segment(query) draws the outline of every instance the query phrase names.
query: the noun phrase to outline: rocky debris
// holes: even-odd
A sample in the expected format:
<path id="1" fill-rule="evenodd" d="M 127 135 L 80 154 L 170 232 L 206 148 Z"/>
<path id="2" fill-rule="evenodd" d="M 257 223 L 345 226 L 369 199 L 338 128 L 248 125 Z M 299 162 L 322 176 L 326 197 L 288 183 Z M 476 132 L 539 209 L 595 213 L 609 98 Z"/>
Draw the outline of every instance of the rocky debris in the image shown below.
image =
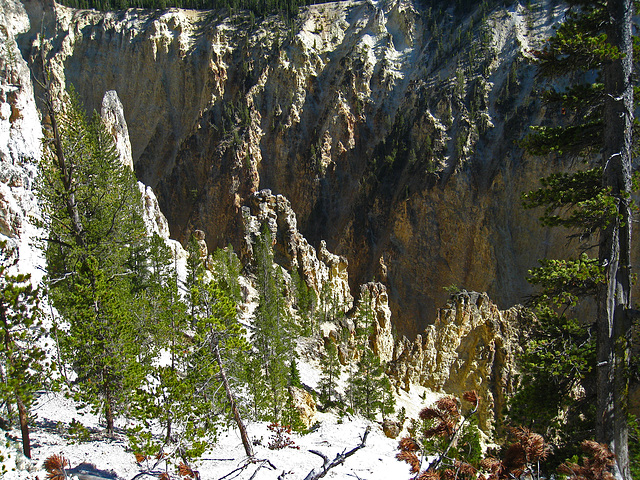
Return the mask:
<path id="1" fill-rule="evenodd" d="M 385 435 L 389 438 L 394 439 L 398 437 L 402 430 L 402 426 L 399 422 L 387 419 L 382 422 L 382 428 Z"/>
<path id="2" fill-rule="evenodd" d="M 478 415 L 480 427 L 486 432 L 500 425 L 500 416 L 508 398 L 515 390 L 518 381 L 517 358 L 526 339 L 527 320 L 532 314 L 522 307 L 514 307 L 503 312 L 483 293 L 462 291 L 453 295 L 446 307 L 440 309 L 435 323 L 427 329 L 413 341 L 403 338 L 396 343 L 393 360 L 390 365 L 388 372 L 398 387 L 408 390 L 412 384 L 419 384 L 436 391 L 461 397 L 465 391 L 475 390 L 481 398 Z"/>

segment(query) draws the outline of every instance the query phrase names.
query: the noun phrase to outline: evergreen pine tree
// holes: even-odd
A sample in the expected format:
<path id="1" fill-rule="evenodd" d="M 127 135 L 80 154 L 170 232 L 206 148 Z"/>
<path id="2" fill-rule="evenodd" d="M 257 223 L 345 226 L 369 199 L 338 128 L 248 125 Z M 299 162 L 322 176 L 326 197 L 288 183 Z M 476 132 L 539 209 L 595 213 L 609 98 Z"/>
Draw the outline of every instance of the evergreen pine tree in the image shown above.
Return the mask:
<path id="1" fill-rule="evenodd" d="M 547 92 L 545 97 L 551 105 L 558 105 L 570 121 L 560 127 L 539 127 L 525 142 L 525 147 L 532 153 L 540 155 L 550 153 L 581 158 L 587 166 L 578 173 L 553 175 L 543 180 L 543 188 L 525 195 L 525 202 L 529 207 L 545 206 L 542 222 L 550 226 L 564 226 L 575 230 L 585 252 L 595 245 L 590 238 L 597 235 L 598 259 L 581 258 L 555 264 L 557 272 L 542 265 L 539 277 L 546 275 L 545 284 L 570 291 L 575 284 L 574 277 L 582 272 L 580 265 L 592 264 L 589 289 L 578 296 L 592 296 L 596 302 L 596 315 L 593 322 L 578 322 L 562 310 L 562 304 L 572 305 L 560 296 L 560 302 L 550 300 L 542 318 L 544 322 L 558 325 L 565 334 L 564 339 L 578 339 L 585 334 L 575 330 L 576 325 L 589 334 L 592 327 L 597 334 L 596 356 L 582 356 L 577 360 L 585 374 L 581 387 L 588 391 L 590 381 L 596 394 L 596 409 L 593 423 L 596 439 L 608 445 L 617 457 L 615 472 L 617 478 L 629 478 L 627 394 L 631 336 L 630 293 L 631 183 L 631 143 L 633 108 L 633 85 L 631 79 L 633 57 L 632 34 L 633 1 L 629 0 L 569 1 L 572 7 L 565 22 L 542 50 L 534 53 L 539 61 L 540 72 L 547 77 L 571 76 L 584 81 L 570 84 L 566 89 Z M 559 382 L 562 369 L 549 372 Z M 594 83 L 589 77 L 595 72 L 599 75 Z"/>
<path id="2" fill-rule="evenodd" d="M 253 457 L 253 450 L 240 414 L 240 409 L 236 399 L 237 393 L 243 385 L 243 375 L 247 362 L 246 353 L 249 348 L 245 330 L 238 321 L 237 304 L 240 292 L 238 281 L 239 261 L 231 249 L 214 253 L 214 269 L 222 273 L 219 280 L 211 277 L 203 265 L 193 261 L 189 264 L 196 272 L 188 272 L 188 277 L 195 279 L 195 285 L 187 285 L 187 290 L 191 292 L 191 298 L 196 302 L 191 309 L 193 317 L 190 322 L 193 330 L 187 368 L 185 374 L 185 381 L 194 387 L 194 396 L 200 408 L 194 408 L 186 429 L 192 438 L 215 434 L 215 429 L 220 420 L 220 411 L 228 411 L 239 430 L 247 457 Z M 192 455 L 202 454 L 204 443 L 193 442 Z M 201 261 L 200 253 L 195 251 L 194 255 Z"/>
<path id="3" fill-rule="evenodd" d="M 145 287 L 138 292 L 135 297 L 137 303 L 134 308 L 141 329 L 145 330 L 148 343 L 144 346 L 156 360 L 149 367 L 142 384 L 138 386 L 129 414 L 141 422 L 129 432 L 130 444 L 136 453 L 149 456 L 156 456 L 168 445 L 184 435 L 183 420 L 187 418 L 192 410 L 193 390 L 185 379 L 186 363 L 188 359 L 189 345 L 187 334 L 190 326 L 187 308 L 178 290 L 178 277 L 172 252 L 163 239 L 155 234 L 151 240 L 145 257 L 148 265 Z M 163 432 L 163 442 L 157 442 L 153 435 L 151 420 L 158 422 Z"/>
<path id="4" fill-rule="evenodd" d="M 352 389 L 352 399 L 354 408 L 367 418 L 373 420 L 377 411 L 383 413 L 393 413 L 394 409 L 389 397 L 384 398 L 385 392 L 389 393 L 391 386 L 385 375 L 383 366 L 378 355 L 372 349 L 370 343 L 370 337 L 373 333 L 374 325 L 374 319 L 373 302 L 369 290 L 364 287 L 359 305 L 356 328 L 358 349 L 360 354 L 356 371 L 352 373 L 349 381 Z M 386 404 L 382 400 L 387 400 Z"/>
<path id="5" fill-rule="evenodd" d="M 26 457 L 31 458 L 31 452 L 28 415 L 35 391 L 43 385 L 50 372 L 49 367 L 45 360 L 45 353 L 37 342 L 43 334 L 40 305 L 40 290 L 32 286 L 29 275 L 22 274 L 12 275 L 8 271 L 11 264 L 6 241 L 0 241 L 0 399 L 10 413 L 14 404 L 17 408 L 22 436 L 23 452 Z"/>
<path id="6" fill-rule="evenodd" d="M 260 239 L 256 244 L 255 255 L 259 304 L 256 309 L 252 335 L 252 342 L 255 349 L 255 353 L 261 360 L 260 372 L 264 377 L 266 390 L 262 392 L 268 405 L 264 417 L 276 423 L 281 423 L 283 410 L 287 402 L 288 372 L 291 360 L 295 357 L 295 349 L 292 320 L 286 306 L 285 299 L 283 275 L 279 266 L 274 266 L 271 234 L 266 224 L 262 228 Z"/>
<path id="7" fill-rule="evenodd" d="M 301 320 L 301 327 L 300 334 L 303 336 L 310 336 L 314 334 L 317 328 L 316 319 L 316 312 L 315 312 L 317 300 L 313 289 L 308 287 L 306 283 L 295 268 L 291 273 L 291 282 L 294 293 L 294 305 L 297 309 Z"/>
<path id="8" fill-rule="evenodd" d="M 339 361 L 336 345 L 333 341 L 329 341 L 326 345 L 323 353 L 320 358 L 321 374 L 318 386 L 320 393 L 320 400 L 324 408 L 329 408 L 335 405 L 338 400 L 337 383 L 341 373 L 341 365 Z"/>
<path id="9" fill-rule="evenodd" d="M 37 191 L 42 205 L 44 222 L 48 235 L 46 239 L 47 279 L 50 298 L 63 319 L 63 327 L 60 331 L 60 346 L 64 359 L 72 365 L 77 375 L 75 382 L 77 397 L 103 412 L 109 434 L 113 432 L 115 416 L 119 408 L 126 404 L 128 395 L 144 374 L 142 364 L 149 360 L 141 349 L 143 334 L 135 327 L 134 316 L 130 309 L 134 272 L 129 268 L 133 247 L 145 240 L 141 198 L 132 171 L 121 164 L 111 137 L 97 114 L 88 120 L 74 92 L 70 90 L 62 107 L 55 106 L 48 91 L 46 101 L 50 122 L 50 128 L 44 148 Z"/>

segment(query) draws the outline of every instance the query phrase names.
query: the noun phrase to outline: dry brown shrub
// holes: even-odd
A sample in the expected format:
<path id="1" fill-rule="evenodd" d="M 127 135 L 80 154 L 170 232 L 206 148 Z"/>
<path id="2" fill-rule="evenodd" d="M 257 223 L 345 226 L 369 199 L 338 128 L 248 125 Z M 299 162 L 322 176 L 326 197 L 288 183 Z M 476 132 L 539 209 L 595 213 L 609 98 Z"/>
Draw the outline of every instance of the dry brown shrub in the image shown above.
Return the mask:
<path id="1" fill-rule="evenodd" d="M 417 477 L 417 480 L 440 480 L 441 477 L 439 471 L 425 470 Z"/>
<path id="2" fill-rule="evenodd" d="M 65 480 L 67 477 L 65 467 L 69 467 L 70 465 L 69 461 L 62 456 L 63 455 L 55 454 L 50 456 L 45 460 L 44 464 L 44 468 L 47 472 L 46 478 L 49 480 Z"/>
<path id="3" fill-rule="evenodd" d="M 475 404 L 479 401 L 479 397 L 476 391 L 474 390 L 475 391 L 470 391 L 464 392 L 462 398 L 466 401 L 470 403 Z"/>
<path id="4" fill-rule="evenodd" d="M 179 466 L 178 467 L 178 472 L 180 476 L 187 477 L 194 477 L 194 473 L 192 469 L 187 465 L 181 462 Z"/>
<path id="5" fill-rule="evenodd" d="M 419 413 L 419 418 L 423 420 L 429 420 L 439 418 L 441 417 L 441 413 L 436 409 L 431 407 L 424 407 Z"/>
<path id="6" fill-rule="evenodd" d="M 467 478 L 474 477 L 476 476 L 477 470 L 470 464 L 466 462 L 458 461 L 455 462 L 455 467 L 459 473 L 467 477 Z"/>
<path id="7" fill-rule="evenodd" d="M 580 446 L 589 457 L 583 457 L 583 466 L 573 463 L 569 463 L 563 464 L 558 468 L 559 472 L 569 476 L 569 480 L 612 480 L 615 478 L 610 470 L 615 463 L 615 456 L 605 444 L 601 444 L 595 441 L 585 440 Z"/>
<path id="8" fill-rule="evenodd" d="M 407 452 L 415 452 L 420 450 L 420 446 L 418 444 L 413 438 L 409 437 L 403 437 L 399 442 L 398 449 Z"/>
<path id="9" fill-rule="evenodd" d="M 512 429 L 512 432 L 522 446 L 524 452 L 526 456 L 526 461 L 533 462 L 546 459 L 549 453 L 549 449 L 542 436 L 524 427 L 520 427 L 518 428 Z"/>
<path id="10" fill-rule="evenodd" d="M 398 460 L 403 461 L 407 463 L 411 466 L 411 473 L 417 473 L 420 469 L 420 460 L 417 455 L 413 452 L 409 451 L 402 451 L 395 455 Z"/>
<path id="11" fill-rule="evenodd" d="M 456 471 L 452 470 L 454 469 L 447 468 L 442 471 L 442 474 L 445 480 L 455 480 L 456 478 Z"/>
<path id="12" fill-rule="evenodd" d="M 437 408 L 443 412 L 448 414 L 454 417 L 459 417 L 460 413 L 459 414 L 458 401 L 453 397 L 447 396 L 441 398 L 436 401 Z"/>
<path id="13" fill-rule="evenodd" d="M 497 473 L 502 467 L 502 461 L 492 457 L 488 457 L 481 460 L 480 465 L 481 468 L 486 471 L 493 474 Z"/>

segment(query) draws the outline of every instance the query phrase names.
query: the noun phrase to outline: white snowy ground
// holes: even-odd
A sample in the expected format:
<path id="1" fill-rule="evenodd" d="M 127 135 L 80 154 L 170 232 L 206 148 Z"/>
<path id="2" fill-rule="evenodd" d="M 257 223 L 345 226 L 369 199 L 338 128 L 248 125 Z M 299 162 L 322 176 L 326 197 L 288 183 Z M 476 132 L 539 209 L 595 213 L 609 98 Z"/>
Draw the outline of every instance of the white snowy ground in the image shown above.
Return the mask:
<path id="1" fill-rule="evenodd" d="M 247 424 L 249 436 L 259 444 L 254 446 L 256 458 L 269 461 L 276 469 L 262 468 L 252 477 L 260 464 L 254 464 L 235 474 L 226 476 L 241 465 L 246 458 L 237 429 L 219 432 L 217 441 L 194 466 L 203 480 L 233 479 L 240 480 L 304 479 L 311 470 L 322 466 L 322 459 L 308 450 L 318 450 L 330 459 L 359 445 L 367 426 L 372 426 L 365 446 L 347 459 L 344 464 L 331 470 L 324 478 L 342 479 L 397 480 L 410 478 L 408 465 L 396 460 L 398 439 L 390 439 L 385 436 L 379 423 L 366 421 L 360 417 L 346 417 L 339 419 L 335 414 L 318 412 L 316 418 L 320 428 L 306 435 L 291 434 L 291 438 L 299 449 L 271 450 L 267 448 L 271 435 L 265 422 Z M 96 415 L 79 411 L 73 401 L 59 394 L 47 393 L 41 396 L 32 411 L 36 420 L 31 432 L 32 462 L 16 452 L 20 449 L 20 431 L 15 429 L 9 433 L 14 440 L 7 445 L 0 441 L 0 477 L 4 480 L 45 480 L 48 474 L 42 469 L 45 459 L 54 454 L 62 454 L 69 462 L 72 469 L 87 463 L 97 476 L 114 480 L 131 480 L 145 469 L 135 462 L 134 454 L 127 449 L 126 437 L 120 436 L 114 440 L 102 438 L 100 420 Z M 396 412 L 404 405 L 407 418 L 416 418 L 420 409 L 438 397 L 425 388 L 414 386 L 410 393 L 403 391 L 396 399 Z M 297 348 L 301 354 L 299 365 L 302 382 L 315 390 L 319 377 L 317 361 L 304 353 L 305 347 L 312 349 L 312 345 L 306 345 L 302 338 Z M 66 433 L 70 423 L 75 419 L 92 431 L 92 440 L 87 442 L 73 442 Z M 79 476 L 78 480 L 96 480 L 95 478 Z M 2 464 L 8 472 L 2 474 Z M 152 477 L 137 477 L 146 480 Z"/>
<path id="2" fill-rule="evenodd" d="M 408 466 L 395 460 L 397 441 L 387 438 L 379 425 L 357 417 L 340 420 L 333 414 L 318 414 L 320 425 L 317 430 L 306 435 L 291 434 L 291 438 L 300 449 L 269 450 L 267 446 L 271 435 L 266 423 L 249 423 L 247 427 L 251 438 L 260 442 L 254 448 L 257 459 L 269 460 L 276 470 L 262 467 L 254 478 L 258 480 L 275 480 L 285 471 L 284 478 L 291 480 L 304 479 L 309 471 L 322 465 L 322 459 L 307 450 L 319 450 L 332 460 L 337 454 L 351 449 L 359 444 L 367 426 L 372 426 L 365 447 L 346 460 L 345 464 L 331 470 L 325 478 L 383 480 L 410 478 Z M 7 471 L 2 478 L 8 480 L 43 480 L 47 475 L 42 466 L 45 459 L 54 454 L 61 454 L 69 461 L 72 468 L 88 463 L 96 475 L 114 479 L 130 480 L 144 469 L 136 463 L 134 456 L 127 448 L 124 437 L 114 440 L 96 439 L 86 442 L 72 443 L 61 434 L 74 418 L 89 428 L 99 428 L 98 418 L 90 414 L 79 415 L 72 401 L 57 394 L 45 394 L 39 401 L 35 411 L 37 426 L 32 429 L 32 463 L 15 452 L 20 446 L 19 441 L 12 442 L 9 449 L 4 445 L 0 445 L 0 456 L 4 455 L 3 463 Z M 203 480 L 217 480 L 227 475 L 243 463 L 245 455 L 237 429 L 230 429 L 219 434 L 217 443 L 205 453 L 196 466 Z M 259 464 L 255 464 L 228 478 L 248 479 L 253 475 Z M 415 400 L 415 395 L 403 395 L 402 403 Z M 15 429 L 9 434 L 18 441 L 20 435 L 19 430 Z M 100 436 L 94 433 L 93 438 Z"/>

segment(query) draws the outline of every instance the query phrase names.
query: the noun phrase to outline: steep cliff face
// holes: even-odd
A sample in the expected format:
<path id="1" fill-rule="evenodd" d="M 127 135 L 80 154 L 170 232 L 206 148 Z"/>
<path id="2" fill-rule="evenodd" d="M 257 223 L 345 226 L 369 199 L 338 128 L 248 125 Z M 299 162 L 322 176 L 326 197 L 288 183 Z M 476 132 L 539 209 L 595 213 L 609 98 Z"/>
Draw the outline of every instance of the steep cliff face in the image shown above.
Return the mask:
<path id="1" fill-rule="evenodd" d="M 117 90 L 129 127 L 134 165 L 140 179 L 155 190 L 175 237 L 183 241 L 194 228 L 204 230 L 210 248 L 233 243 L 237 250 L 243 245 L 243 208 L 261 188 L 285 196 L 298 216 L 299 229 L 317 248 L 324 239 L 329 249 L 349 259 L 351 288 L 374 278 L 385 283 L 394 322 L 401 333 L 415 335 L 436 318 L 436 307 L 447 299 L 442 287 L 453 284 L 489 293 L 501 306 L 516 304 L 529 291 L 523 276 L 548 250 L 562 251 L 563 234 L 543 232 L 532 214 L 520 209 L 519 192 L 533 187 L 541 174 L 559 166 L 524 157 L 515 142 L 537 118 L 534 70 L 525 60 L 528 50 L 538 46 L 564 11 L 552 1 L 538 2 L 531 11 L 517 4 L 461 14 L 445 3 L 429 8 L 407 0 L 361 1 L 321 4 L 304 9 L 290 26 L 271 16 L 257 21 L 244 14 L 228 18 L 221 12 L 166 11 L 158 12 L 135 10 L 112 13 L 77 11 L 35 0 L 25 2 L 32 28 L 18 37 L 21 50 L 38 75 L 43 53 L 60 84 L 74 84 L 89 109 L 99 108 L 105 90 Z"/>
<path id="2" fill-rule="evenodd" d="M 35 101 L 30 75 L 29 67 L 20 54 L 15 38 L 29 29 L 29 18 L 19 4 L 2 3 L 0 10 L 0 78 L 0 240 L 7 241 L 8 247 L 15 252 L 15 257 L 22 260 L 21 270 L 30 269 L 36 278 L 41 274 L 35 267 L 42 264 L 37 251 L 31 248 L 29 244 L 36 231 L 31 216 L 37 216 L 38 211 L 32 189 L 41 147 L 41 124 Z"/>

